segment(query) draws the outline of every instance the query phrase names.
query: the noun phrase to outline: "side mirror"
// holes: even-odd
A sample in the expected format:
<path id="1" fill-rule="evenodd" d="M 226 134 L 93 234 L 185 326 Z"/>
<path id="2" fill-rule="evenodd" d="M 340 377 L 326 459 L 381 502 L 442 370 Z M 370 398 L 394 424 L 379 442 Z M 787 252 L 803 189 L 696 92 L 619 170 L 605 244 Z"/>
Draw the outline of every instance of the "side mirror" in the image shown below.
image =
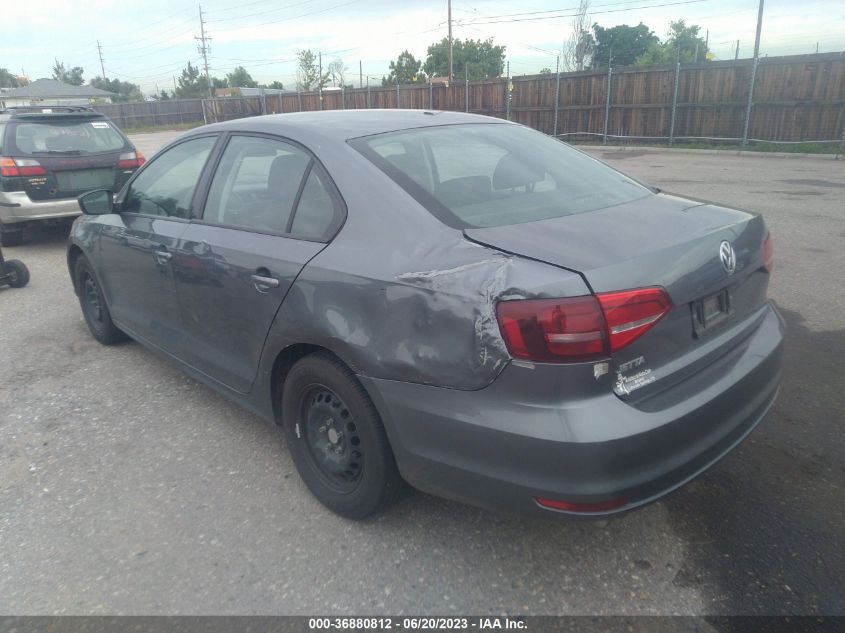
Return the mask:
<path id="1" fill-rule="evenodd" d="M 100 215 L 113 213 L 114 204 L 112 191 L 106 189 L 102 189 L 85 193 L 78 198 L 79 205 L 83 213 L 89 215 Z"/>

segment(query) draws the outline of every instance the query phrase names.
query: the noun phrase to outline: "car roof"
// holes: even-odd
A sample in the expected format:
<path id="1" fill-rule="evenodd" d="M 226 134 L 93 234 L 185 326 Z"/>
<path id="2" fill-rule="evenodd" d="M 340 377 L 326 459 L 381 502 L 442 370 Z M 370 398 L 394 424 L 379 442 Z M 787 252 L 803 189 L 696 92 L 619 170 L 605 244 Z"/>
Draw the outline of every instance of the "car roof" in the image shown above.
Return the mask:
<path id="1" fill-rule="evenodd" d="M 342 140 L 416 128 L 475 123 L 509 124 L 504 119 L 466 113 L 429 110 L 375 109 L 357 110 L 339 110 L 291 113 L 245 118 L 205 126 L 195 129 L 195 133 L 217 130 L 293 135 L 304 140 L 311 136 L 323 138 L 330 137 Z"/>
<path id="2" fill-rule="evenodd" d="M 82 119 L 86 120 L 106 118 L 103 114 L 85 106 L 17 106 L 0 109 L 0 120 L 20 119 L 21 120 L 51 120 L 59 118 L 72 119 Z"/>

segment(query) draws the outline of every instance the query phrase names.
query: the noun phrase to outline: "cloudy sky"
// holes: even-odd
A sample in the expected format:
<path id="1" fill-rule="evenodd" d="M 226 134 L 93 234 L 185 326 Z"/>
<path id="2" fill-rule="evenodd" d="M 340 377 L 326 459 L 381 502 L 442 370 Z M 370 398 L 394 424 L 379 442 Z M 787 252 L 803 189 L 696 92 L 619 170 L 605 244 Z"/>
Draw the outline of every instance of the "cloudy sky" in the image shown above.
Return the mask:
<path id="1" fill-rule="evenodd" d="M 388 71 L 388 62 L 405 49 L 424 60 L 428 44 L 446 36 L 447 0 L 290 0 L 203 0 L 202 5 L 211 42 L 210 71 L 219 77 L 241 64 L 260 82 L 280 81 L 293 88 L 296 50 L 307 48 L 323 51 L 324 63 L 340 56 L 350 68 L 350 78 L 357 86 L 359 63 L 375 83 Z M 102 46 L 106 75 L 139 84 L 144 91 L 173 87 L 173 79 L 188 62 L 197 63 L 200 59 L 194 38 L 199 32 L 198 3 L 185 0 L 146 0 L 142 2 L 39 0 L 35 5 L 24 2 L 4 3 L 0 35 L 0 66 L 33 79 L 50 75 L 54 58 L 85 69 L 86 80 L 100 74 L 97 40 Z M 569 33 L 574 0 L 453 0 L 454 38 L 492 38 L 506 47 L 512 75 L 529 74 L 555 65 L 555 55 Z M 740 58 L 752 55 L 758 0 L 592 0 L 590 20 L 603 26 L 644 23 L 660 36 L 664 36 L 670 20 L 682 18 L 709 31 L 710 48 L 719 59 L 733 58 L 735 41 L 740 39 Z M 817 44 L 821 52 L 845 51 L 845 0 L 767 0 L 760 55 L 800 54 L 814 52 Z"/>

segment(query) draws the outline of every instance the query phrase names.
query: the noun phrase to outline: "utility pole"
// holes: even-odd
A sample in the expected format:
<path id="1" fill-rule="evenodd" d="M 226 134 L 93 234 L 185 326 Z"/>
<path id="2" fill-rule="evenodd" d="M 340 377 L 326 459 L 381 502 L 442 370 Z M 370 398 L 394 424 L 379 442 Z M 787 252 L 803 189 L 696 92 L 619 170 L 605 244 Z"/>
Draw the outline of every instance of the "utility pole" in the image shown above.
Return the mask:
<path id="1" fill-rule="evenodd" d="M 359 62 L 359 88 L 363 88 L 362 63 L 360 59 Z"/>
<path id="2" fill-rule="evenodd" d="M 99 58 L 101 66 L 102 77 L 105 82 L 106 78 L 106 75 L 104 69 L 104 62 L 102 52 L 102 48 L 99 42 L 99 40 L 97 40 L 97 46 Z"/>
<path id="3" fill-rule="evenodd" d="M 448 32 L 449 54 L 449 76 L 448 78 L 451 83 L 453 76 L 453 48 L 452 25 L 452 21 L 451 0 L 448 0 Z"/>
<path id="4" fill-rule="evenodd" d="M 709 50 L 709 30 L 708 28 L 706 32 L 705 43 L 705 61 L 707 61 L 707 59 L 706 55 Z"/>
<path id="5" fill-rule="evenodd" d="M 175 75 L 172 76 L 173 82 L 173 91 L 174 99 L 177 98 L 176 94 L 177 84 L 176 80 Z"/>
<path id="6" fill-rule="evenodd" d="M 745 147 L 748 142 L 749 131 L 752 112 L 755 83 L 759 60 L 759 52 L 762 24 L 764 0 L 759 0 L 758 15 L 753 58 L 751 77 L 750 81 L 742 141 L 742 146 Z"/>
<path id="7" fill-rule="evenodd" d="M 201 32 L 201 36 L 193 38 L 198 41 L 197 50 L 202 55 L 204 62 L 204 70 L 207 83 L 209 98 L 213 98 L 212 86 L 210 81 L 208 59 L 208 54 L 210 51 L 210 46 L 208 43 L 212 38 L 206 36 L 204 26 L 203 11 L 200 3 L 199 8 L 199 13 Z"/>
<path id="8" fill-rule="evenodd" d="M 323 110 L 322 82 L 322 56 L 321 52 L 318 52 L 318 92 L 319 110 Z"/>
<path id="9" fill-rule="evenodd" d="M 754 57 L 756 60 L 759 56 L 759 49 L 760 45 L 762 24 L 764 5 L 764 0 L 759 0 L 758 17 L 757 22 L 755 42 L 754 53 Z"/>
<path id="10" fill-rule="evenodd" d="M 738 54 L 740 42 L 739 38 L 737 41 L 736 39 L 735 54 L 735 60 L 738 60 Z"/>

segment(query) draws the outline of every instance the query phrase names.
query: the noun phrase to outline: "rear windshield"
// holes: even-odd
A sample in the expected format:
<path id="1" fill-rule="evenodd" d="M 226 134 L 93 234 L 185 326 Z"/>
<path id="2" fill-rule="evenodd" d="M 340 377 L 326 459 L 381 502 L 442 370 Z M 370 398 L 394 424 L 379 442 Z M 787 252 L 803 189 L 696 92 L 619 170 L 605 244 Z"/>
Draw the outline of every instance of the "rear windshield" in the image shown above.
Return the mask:
<path id="1" fill-rule="evenodd" d="M 103 120 L 72 121 L 55 120 L 42 122 L 18 122 L 15 127 L 14 142 L 19 153 L 33 155 L 55 153 L 80 154 L 91 154 L 116 151 L 125 147 L 124 138 L 114 128 L 110 122 Z"/>
<path id="2" fill-rule="evenodd" d="M 576 150 L 548 136 L 521 126 L 498 124 L 467 124 L 424 128 L 355 139 L 351 143 L 431 212 L 448 224 L 462 228 L 498 226 L 528 222 L 590 211 L 642 198 L 652 193 L 646 187 Z"/>

